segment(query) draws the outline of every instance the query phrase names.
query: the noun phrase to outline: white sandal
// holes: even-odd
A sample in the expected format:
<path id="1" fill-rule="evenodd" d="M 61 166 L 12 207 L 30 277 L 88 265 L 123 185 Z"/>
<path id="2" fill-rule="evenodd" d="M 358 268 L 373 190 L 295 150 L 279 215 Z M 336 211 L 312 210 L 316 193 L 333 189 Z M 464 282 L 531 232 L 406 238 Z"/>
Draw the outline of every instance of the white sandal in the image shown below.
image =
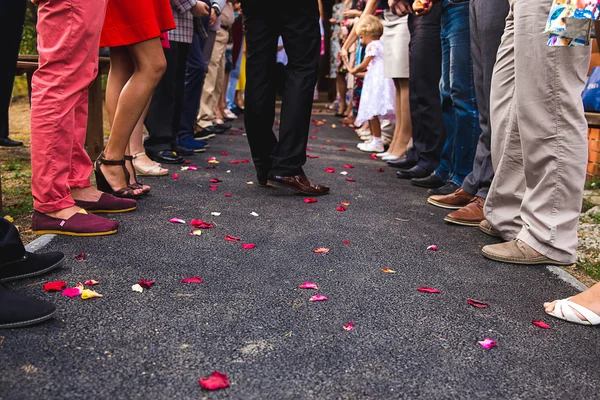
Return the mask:
<path id="1" fill-rule="evenodd" d="M 553 312 L 547 312 L 548 315 L 570 322 L 583 325 L 600 325 L 600 316 L 585 307 L 570 301 L 571 298 L 555 301 L 555 307 Z M 583 320 L 572 310 L 578 311 L 586 320 Z"/>
<path id="2" fill-rule="evenodd" d="M 137 175 L 142 176 L 164 176 L 169 174 L 168 170 L 161 167 L 161 165 L 153 161 L 154 164 L 151 166 L 139 166 L 135 164 L 135 159 L 143 156 L 146 156 L 145 152 L 142 152 L 132 155 L 133 159 L 132 162 L 136 171 Z"/>

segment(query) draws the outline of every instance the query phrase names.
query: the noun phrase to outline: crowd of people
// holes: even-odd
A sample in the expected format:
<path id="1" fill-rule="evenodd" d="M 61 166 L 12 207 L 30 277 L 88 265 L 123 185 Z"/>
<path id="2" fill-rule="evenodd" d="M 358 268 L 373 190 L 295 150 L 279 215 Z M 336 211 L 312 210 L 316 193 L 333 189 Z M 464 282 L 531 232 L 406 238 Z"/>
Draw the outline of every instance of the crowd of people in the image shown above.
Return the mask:
<path id="1" fill-rule="evenodd" d="M 578 221 L 586 169 L 587 129 L 581 98 L 589 63 L 593 24 L 600 16 L 598 0 L 565 1 L 489 0 L 337 0 L 330 12 L 318 1 L 283 6 L 275 1 L 235 0 L 152 0 L 139 7 L 136 1 L 115 0 L 58 2 L 35 0 L 39 4 L 37 25 L 39 66 L 32 79 L 31 122 L 32 186 L 34 200 L 33 231 L 38 234 L 51 233 L 79 236 L 97 236 L 117 233 L 119 223 L 96 214 L 129 212 L 151 188 L 138 181 L 137 175 L 167 175 L 161 164 L 182 163 L 184 156 L 207 150 L 209 139 L 231 127 L 225 122 L 244 112 L 244 120 L 259 186 L 281 185 L 309 195 L 327 194 L 330 188 L 310 182 L 301 168 L 306 161 L 306 146 L 322 41 L 323 22 L 330 21 L 331 37 L 329 78 L 336 81 L 337 98 L 331 107 L 344 125 L 355 128 L 359 150 L 375 155 L 398 170 L 397 176 L 428 190 L 427 203 L 453 211 L 444 218 L 450 224 L 475 227 L 503 242 L 483 247 L 482 254 L 489 259 L 514 264 L 568 264 L 575 263 Z M 106 104 L 110 122 L 110 136 L 104 150 L 95 162 L 96 188 L 89 181 L 93 166 L 84 148 L 86 130 L 88 87 L 97 73 L 99 47 L 109 47 L 111 64 L 106 91 Z M 600 285 L 577 296 L 546 305 L 547 313 L 580 324 L 600 324 Z M 15 231 L 7 224 L 3 239 L 20 249 L 4 271 L 18 270 L 16 266 L 45 272 L 59 264 L 57 254 L 29 256 L 15 242 Z M 15 293 L 9 294 L 16 307 L 10 318 L 18 320 L 19 309 L 35 310 L 19 321 L 0 321 L 0 326 L 22 325 L 41 320 L 52 309 L 31 298 L 14 301 Z M 283 98 L 279 137 L 273 133 L 276 92 Z M 36 271 L 3 276 L 0 271 L 0 280 L 32 275 Z M 240 98 L 238 89 L 245 89 L 245 110 Z M 285 84 L 272 78 L 285 75 Z M 144 125 L 149 136 L 142 142 Z"/>

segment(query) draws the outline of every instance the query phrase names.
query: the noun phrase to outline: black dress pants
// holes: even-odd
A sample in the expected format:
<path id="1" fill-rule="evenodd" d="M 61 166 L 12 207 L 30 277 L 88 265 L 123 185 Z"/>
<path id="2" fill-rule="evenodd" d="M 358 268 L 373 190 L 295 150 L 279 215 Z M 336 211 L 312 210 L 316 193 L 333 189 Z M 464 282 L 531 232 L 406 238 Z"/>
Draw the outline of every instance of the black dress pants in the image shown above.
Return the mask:
<path id="1" fill-rule="evenodd" d="M 5 219 L 0 217 L 0 265 L 19 260 L 25 256 L 25 249 L 23 245 L 18 232 L 14 225 Z"/>
<path id="2" fill-rule="evenodd" d="M 283 176 L 294 176 L 302 173 L 302 167 L 306 161 L 306 148 L 310 123 L 314 89 L 317 81 L 320 47 L 319 13 L 317 0 L 293 1 L 282 2 L 273 0 L 243 0 L 242 5 L 246 35 L 246 56 L 245 123 L 247 136 L 259 180 L 265 179 L 268 174 Z M 289 60 L 286 69 L 286 84 L 282 104 L 279 141 L 273 131 L 275 112 L 276 84 L 276 57 L 278 38 L 281 34 Z"/>
<path id="3" fill-rule="evenodd" d="M 145 150 L 152 154 L 160 151 L 173 149 L 180 129 L 180 118 L 182 109 L 185 81 L 186 65 L 190 44 L 171 41 L 169 49 L 164 49 L 167 67 L 154 92 L 145 121 L 145 125 L 149 135 L 144 142 Z"/>
<path id="4" fill-rule="evenodd" d="M 23 27 L 27 4 L 27 0 L 2 0 L 0 3 L 0 37 L 2 41 L 2 55 L 0 58 L 0 71 L 5 71 L 0 74 L 0 138 L 8 138 L 9 124 L 8 113 L 14 82 L 14 78 L 20 45 L 22 38 Z"/>
<path id="5" fill-rule="evenodd" d="M 442 52 L 440 35 L 441 31 L 441 3 L 434 6 L 430 14 L 418 17 L 413 14 L 409 15 L 408 23 L 411 39 L 409 50 L 410 80 L 409 86 L 410 92 L 410 105 L 413 133 L 413 147 L 409 150 L 407 158 L 428 171 L 433 171 L 438 167 L 446 136 L 441 104 L 441 97 L 439 87 L 442 74 Z"/>

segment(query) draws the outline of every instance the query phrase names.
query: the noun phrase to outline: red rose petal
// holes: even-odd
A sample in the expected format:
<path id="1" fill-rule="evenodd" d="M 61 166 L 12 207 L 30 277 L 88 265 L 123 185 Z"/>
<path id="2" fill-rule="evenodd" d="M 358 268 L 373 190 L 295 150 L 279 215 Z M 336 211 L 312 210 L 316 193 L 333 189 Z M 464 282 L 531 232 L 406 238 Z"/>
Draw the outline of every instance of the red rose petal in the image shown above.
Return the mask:
<path id="1" fill-rule="evenodd" d="M 242 158 L 241 163 L 248 163 L 251 162 L 247 159 L 243 159 Z"/>
<path id="2" fill-rule="evenodd" d="M 347 208 L 341 205 L 337 207 L 336 210 L 337 211 L 338 211 L 342 212 L 347 210 Z"/>
<path id="3" fill-rule="evenodd" d="M 223 196 L 227 197 L 229 197 L 233 196 L 229 193 L 228 193 Z"/>
<path id="4" fill-rule="evenodd" d="M 156 280 L 149 280 L 141 279 L 138 283 L 140 286 L 146 289 L 148 289 L 156 283 Z"/>
<path id="5" fill-rule="evenodd" d="M 312 148 L 308 147 L 305 149 L 308 151 L 312 151 Z"/>
<path id="6" fill-rule="evenodd" d="M 376 159 L 377 158 L 376 154 L 373 154 L 369 157 L 372 159 Z"/>
<path id="7" fill-rule="evenodd" d="M 471 298 L 467 299 L 467 303 L 472 306 L 479 308 L 488 308 L 489 306 L 488 304 L 474 299 L 469 299 Z"/>
<path id="8" fill-rule="evenodd" d="M 228 156 L 230 154 L 228 152 L 224 151 L 220 153 L 222 154 L 220 155 L 224 156 Z"/>
<path id="9" fill-rule="evenodd" d="M 330 173 L 334 173 L 336 172 L 334 168 L 327 168 L 326 167 L 325 172 Z"/>
<path id="10" fill-rule="evenodd" d="M 337 146 L 341 149 L 345 149 L 348 147 L 345 145 L 344 145 Z"/>
<path id="11" fill-rule="evenodd" d="M 354 324 L 355 323 L 351 322 L 349 323 L 345 325 L 344 325 L 343 329 L 347 331 L 350 331 L 354 329 Z"/>
<path id="12" fill-rule="evenodd" d="M 308 136 L 309 139 L 316 139 L 319 137 L 312 135 Z"/>
<path id="13" fill-rule="evenodd" d="M 94 280 L 87 280 L 83 283 L 86 285 L 98 285 L 99 283 L 98 281 Z"/>
<path id="14" fill-rule="evenodd" d="M 213 178 L 209 180 L 209 182 L 214 184 L 215 183 L 220 183 L 223 181 L 218 178 Z"/>
<path id="15" fill-rule="evenodd" d="M 67 286 L 66 281 L 52 281 L 54 282 L 49 282 L 43 285 L 44 291 L 60 291 Z"/>
<path id="16" fill-rule="evenodd" d="M 183 283 L 203 283 L 204 281 L 200 277 L 196 276 L 192 277 L 194 278 L 186 278 L 181 281 Z"/>
<path id="17" fill-rule="evenodd" d="M 241 239 L 237 237 L 235 237 L 231 235 L 227 234 L 225 237 L 226 242 L 227 241 L 234 242 L 241 241 Z"/>
<path id="18" fill-rule="evenodd" d="M 352 169 L 356 168 L 354 166 L 349 164 L 345 164 L 343 167 L 347 169 Z"/>
<path id="19" fill-rule="evenodd" d="M 384 168 L 380 168 L 379 167 L 378 172 L 382 173 L 380 172 L 385 172 L 385 169 Z"/>
<path id="20" fill-rule="evenodd" d="M 180 176 L 176 173 L 172 174 L 172 176 L 173 179 L 178 179 L 179 177 Z"/>
<path id="21" fill-rule="evenodd" d="M 254 249 L 256 246 L 256 244 L 252 244 L 248 243 L 249 244 L 243 244 L 240 246 L 244 249 Z"/>
<path id="22" fill-rule="evenodd" d="M 532 323 L 536 326 L 543 329 L 550 329 L 550 326 L 547 324 L 542 320 L 533 320 Z"/>
<path id="23" fill-rule="evenodd" d="M 190 160 L 184 160 L 184 164 L 188 165 L 192 163 L 191 162 Z"/>
<path id="24" fill-rule="evenodd" d="M 210 390 L 216 390 L 223 389 L 229 387 L 230 383 L 226 374 L 221 373 L 215 370 L 209 377 L 205 378 L 199 378 L 200 385 L 203 389 Z"/>
<path id="25" fill-rule="evenodd" d="M 312 132 L 314 133 L 316 133 L 320 130 L 316 129 L 313 129 Z"/>
<path id="26" fill-rule="evenodd" d="M 430 293 L 434 293 L 438 294 L 441 293 L 438 289 L 426 287 L 421 287 L 417 289 L 419 292 Z"/>
<path id="27" fill-rule="evenodd" d="M 316 159 L 320 157 L 318 156 L 316 156 L 307 154 L 306 157 L 310 159 Z"/>
<path id="28" fill-rule="evenodd" d="M 347 179 L 346 177 L 346 181 L 351 182 L 355 182 L 357 181 L 353 178 L 348 177 Z"/>
<path id="29" fill-rule="evenodd" d="M 234 160 L 230 162 L 229 163 L 229 164 L 234 165 L 239 164 L 240 162 L 240 160 Z"/>
<path id="30" fill-rule="evenodd" d="M 84 253 L 80 253 L 74 257 L 78 261 L 82 261 L 86 259 L 86 254 Z"/>
<path id="31" fill-rule="evenodd" d="M 349 241 L 344 240 L 343 242 L 342 240 L 342 244 L 346 245 L 350 245 L 352 243 Z"/>
<path id="32" fill-rule="evenodd" d="M 201 220 L 195 219 L 190 222 L 190 225 L 196 228 L 203 229 L 210 229 L 214 228 L 214 224 L 205 222 Z"/>
<path id="33" fill-rule="evenodd" d="M 309 204 L 313 203 L 317 203 L 319 201 L 315 198 L 306 198 L 302 201 L 305 201 L 303 202 Z"/>
<path id="34" fill-rule="evenodd" d="M 216 191 L 218 190 L 218 186 L 216 185 L 209 185 L 209 190 L 212 191 Z"/>

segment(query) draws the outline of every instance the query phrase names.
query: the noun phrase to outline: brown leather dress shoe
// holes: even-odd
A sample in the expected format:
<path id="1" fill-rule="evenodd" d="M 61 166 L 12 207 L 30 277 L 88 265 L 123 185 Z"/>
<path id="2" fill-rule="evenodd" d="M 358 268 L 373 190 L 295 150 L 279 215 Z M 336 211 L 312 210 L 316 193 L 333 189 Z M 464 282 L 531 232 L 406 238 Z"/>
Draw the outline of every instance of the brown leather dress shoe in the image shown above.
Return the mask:
<path id="1" fill-rule="evenodd" d="M 485 202 L 483 198 L 476 196 L 465 206 L 447 215 L 444 219 L 447 222 L 454 224 L 466 226 L 477 227 L 485 218 L 483 208 Z"/>
<path id="2" fill-rule="evenodd" d="M 330 190 L 330 188 L 325 186 L 316 184 L 312 184 L 304 174 L 292 176 L 269 176 L 269 181 L 276 186 L 281 186 L 289 188 L 303 194 L 309 195 L 313 195 L 317 196 L 327 194 Z"/>
<path id="3" fill-rule="evenodd" d="M 471 195 L 460 188 L 448 195 L 433 195 L 429 197 L 427 201 L 428 203 L 441 208 L 457 210 L 467 205 L 475 196 Z"/>

